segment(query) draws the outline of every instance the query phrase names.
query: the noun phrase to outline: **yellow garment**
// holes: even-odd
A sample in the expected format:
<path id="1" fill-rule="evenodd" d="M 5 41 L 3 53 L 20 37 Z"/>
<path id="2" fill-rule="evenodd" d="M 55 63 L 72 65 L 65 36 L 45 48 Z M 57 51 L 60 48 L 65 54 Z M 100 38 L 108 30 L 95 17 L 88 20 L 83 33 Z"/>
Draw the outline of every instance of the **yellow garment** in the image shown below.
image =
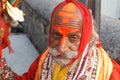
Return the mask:
<path id="1" fill-rule="evenodd" d="M 106 52 L 100 47 L 99 49 L 98 47 L 98 53 L 97 51 L 98 59 L 98 63 L 97 70 L 95 78 L 95 80 L 109 80 L 110 76 L 112 72 L 113 66 L 111 60 Z M 69 66 L 62 68 L 61 67 L 61 66 L 57 64 L 53 73 L 52 76 L 53 77 L 52 80 L 65 80 L 65 77 L 67 72 L 69 68 Z M 48 48 L 43 54 L 40 59 L 39 61 L 38 68 L 36 73 L 35 80 L 40 80 L 40 78 L 42 71 L 42 66 L 44 62 L 44 60 L 45 60 L 47 56 L 49 51 L 48 52 Z"/>
<path id="2" fill-rule="evenodd" d="M 48 48 L 42 55 L 40 58 L 37 71 L 35 76 L 35 80 L 40 80 L 40 78 L 42 71 L 42 65 L 44 62 L 44 61 L 46 58 L 48 54 Z"/>
<path id="3" fill-rule="evenodd" d="M 104 49 L 100 47 L 99 49 L 98 47 L 98 63 L 96 75 L 95 80 L 109 80 L 110 76 L 112 72 L 113 66 L 111 60 L 108 55 L 104 50 Z"/>
<path id="4" fill-rule="evenodd" d="M 56 64 L 52 77 L 52 80 L 65 80 L 65 77 L 67 72 L 69 68 L 69 66 L 63 67 L 58 64 Z"/>
<path id="5" fill-rule="evenodd" d="M 23 18 L 24 14 L 23 11 L 16 7 L 12 7 L 10 3 L 7 1 L 6 6 L 7 11 L 8 13 L 12 18 L 14 20 L 22 22 L 24 21 L 24 16 Z"/>

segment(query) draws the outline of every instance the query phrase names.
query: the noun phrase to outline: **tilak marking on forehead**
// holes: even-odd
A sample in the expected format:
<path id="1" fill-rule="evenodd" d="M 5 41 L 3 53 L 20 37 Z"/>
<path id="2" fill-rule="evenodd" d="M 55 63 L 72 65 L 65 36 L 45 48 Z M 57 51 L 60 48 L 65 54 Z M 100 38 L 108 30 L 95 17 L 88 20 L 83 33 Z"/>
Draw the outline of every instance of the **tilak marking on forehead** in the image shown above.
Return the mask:
<path id="1" fill-rule="evenodd" d="M 56 26 L 60 25 L 61 26 L 67 26 L 78 27 L 82 25 L 82 19 L 81 14 L 79 10 L 73 3 L 70 3 L 68 4 L 61 9 L 61 10 L 57 12 L 56 16 L 54 16 L 53 25 Z"/>
<path id="2" fill-rule="evenodd" d="M 67 26 L 79 27 L 82 23 L 81 24 L 81 19 L 73 19 L 61 17 L 57 16 L 55 20 L 54 25 L 59 25 L 64 26 L 62 25 Z"/>

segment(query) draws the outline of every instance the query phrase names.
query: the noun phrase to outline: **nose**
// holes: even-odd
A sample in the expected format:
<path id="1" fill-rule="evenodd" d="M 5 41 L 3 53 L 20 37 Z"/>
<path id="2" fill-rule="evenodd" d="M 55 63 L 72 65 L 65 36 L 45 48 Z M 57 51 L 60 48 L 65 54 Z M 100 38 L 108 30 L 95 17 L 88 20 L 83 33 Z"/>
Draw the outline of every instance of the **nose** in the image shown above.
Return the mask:
<path id="1" fill-rule="evenodd" d="M 63 37 L 65 38 L 63 38 L 59 41 L 58 50 L 59 52 L 63 54 L 63 52 L 64 54 L 67 49 L 67 38 Z"/>

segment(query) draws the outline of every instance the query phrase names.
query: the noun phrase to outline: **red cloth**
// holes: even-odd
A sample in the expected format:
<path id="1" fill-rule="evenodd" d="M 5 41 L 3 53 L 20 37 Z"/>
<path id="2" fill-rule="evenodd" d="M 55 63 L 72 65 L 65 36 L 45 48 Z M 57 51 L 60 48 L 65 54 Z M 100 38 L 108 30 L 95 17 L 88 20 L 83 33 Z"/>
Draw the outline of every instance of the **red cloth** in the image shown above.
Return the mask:
<path id="1" fill-rule="evenodd" d="M 0 28 L 3 28 L 4 32 L 4 37 L 2 38 L 0 38 L 0 59 L 2 56 L 2 49 L 6 48 L 7 46 L 9 48 L 9 52 L 12 52 L 12 49 L 10 45 L 9 35 L 9 31 L 10 25 L 9 23 L 5 23 L 5 22 L 2 16 L 0 16 Z"/>
<path id="2" fill-rule="evenodd" d="M 2 4 L 0 4 L 0 28 L 3 28 L 4 32 L 4 37 L 2 38 L 0 38 L 0 59 L 2 56 L 2 49 L 6 48 L 7 46 L 9 49 L 9 53 L 10 53 L 14 52 L 10 45 L 9 34 L 10 23 L 8 23 L 10 22 L 6 23 L 3 17 L 3 14 L 2 15 L 3 11 L 3 7 L 2 9 L 3 5 L 4 4 L 5 4 L 7 0 L 5 0 L 1 2 Z M 6 18 L 7 17 L 8 17 L 7 11 L 6 13 L 4 11 L 4 14 L 6 14 Z M 16 0 L 16 3 L 14 4 L 17 4 L 18 0 Z"/>
<path id="3" fill-rule="evenodd" d="M 110 77 L 110 80 L 120 80 L 120 65 L 116 63 L 112 58 L 111 60 L 113 64 L 113 69 L 112 73 Z"/>
<path id="4" fill-rule="evenodd" d="M 5 23 L 5 22 L 2 15 L 2 5 L 0 5 L 0 28 L 3 28 L 4 32 L 4 38 L 0 38 L 0 53 L 1 51 L 0 56 L 2 53 L 2 49 L 8 46 L 10 46 L 10 42 L 8 37 L 9 33 L 9 30 L 10 24 L 8 23 L 9 24 Z"/>
<path id="5" fill-rule="evenodd" d="M 6 31 L 5 26 L 6 26 L 4 20 L 2 16 L 0 16 L 0 28 L 3 28 L 4 32 L 4 36 L 5 34 L 5 29 Z M 3 39 L 4 38 L 0 37 L 0 59 L 2 57 L 2 53 L 3 45 Z M 6 47 L 5 45 L 4 47 Z"/>
<path id="6" fill-rule="evenodd" d="M 38 57 L 31 65 L 28 71 L 28 72 L 25 73 L 21 76 L 20 76 L 16 74 L 17 80 L 34 80 L 37 68 L 38 68 L 38 64 L 41 57 L 41 55 L 39 56 Z M 110 75 L 110 80 L 119 80 L 120 78 L 120 65 L 119 65 L 112 59 L 113 66 L 113 70 L 111 76 Z"/>

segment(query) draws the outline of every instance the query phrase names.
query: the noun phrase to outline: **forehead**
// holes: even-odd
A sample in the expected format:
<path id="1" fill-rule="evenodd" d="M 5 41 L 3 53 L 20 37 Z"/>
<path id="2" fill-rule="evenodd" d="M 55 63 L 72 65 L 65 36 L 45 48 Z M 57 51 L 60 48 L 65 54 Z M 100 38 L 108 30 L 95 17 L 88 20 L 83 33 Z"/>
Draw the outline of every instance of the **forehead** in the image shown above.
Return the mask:
<path id="1" fill-rule="evenodd" d="M 82 17 L 80 11 L 73 3 L 70 3 L 68 4 L 63 7 L 58 8 L 54 13 L 54 16 L 52 17 L 51 26 L 60 26 L 73 27 L 78 28 L 76 27 L 81 27 L 82 25 Z"/>
<path id="2" fill-rule="evenodd" d="M 51 32 L 58 32 L 58 33 L 66 35 L 71 34 L 81 33 L 82 29 L 81 31 L 81 28 L 68 27 L 60 26 L 54 26 L 51 28 Z"/>

